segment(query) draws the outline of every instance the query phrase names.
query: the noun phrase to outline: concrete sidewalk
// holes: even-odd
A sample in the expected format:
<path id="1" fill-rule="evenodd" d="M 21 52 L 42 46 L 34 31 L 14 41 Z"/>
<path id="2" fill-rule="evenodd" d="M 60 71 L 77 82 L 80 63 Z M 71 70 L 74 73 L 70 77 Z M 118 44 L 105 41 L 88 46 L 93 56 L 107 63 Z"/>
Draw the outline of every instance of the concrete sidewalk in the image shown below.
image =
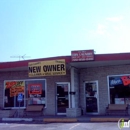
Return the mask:
<path id="1" fill-rule="evenodd" d="M 20 121 L 31 123 L 31 122 L 40 123 L 67 123 L 82 122 L 118 122 L 121 118 L 125 120 L 126 121 L 130 120 L 130 117 L 128 116 L 100 116 L 102 115 L 94 116 L 95 115 L 91 116 L 85 115 L 86 116 L 82 116 L 74 118 L 69 118 L 65 116 L 46 116 L 34 117 L 18 118 L 3 118 L 2 117 L 1 122 L 22 122 Z"/>

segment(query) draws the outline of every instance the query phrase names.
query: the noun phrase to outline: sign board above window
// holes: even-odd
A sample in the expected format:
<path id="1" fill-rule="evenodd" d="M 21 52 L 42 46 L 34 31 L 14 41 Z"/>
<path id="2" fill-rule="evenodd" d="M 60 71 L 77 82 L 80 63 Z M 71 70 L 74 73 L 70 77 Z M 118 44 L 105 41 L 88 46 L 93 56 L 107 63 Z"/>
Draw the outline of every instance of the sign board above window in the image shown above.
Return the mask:
<path id="1" fill-rule="evenodd" d="M 126 86 L 130 85 L 130 75 L 125 75 L 121 76 L 117 76 L 109 77 L 109 83 L 110 87 L 118 85 L 122 85 Z"/>
<path id="2" fill-rule="evenodd" d="M 34 62 L 29 62 L 28 67 L 28 71 L 29 77 L 45 76 L 49 76 L 60 75 L 66 75 L 66 68 L 65 59 L 61 59 L 59 60 L 42 61 Z"/>
<path id="3" fill-rule="evenodd" d="M 93 61 L 94 59 L 94 50 L 80 50 L 78 51 L 71 51 L 71 57 L 72 61 Z"/>

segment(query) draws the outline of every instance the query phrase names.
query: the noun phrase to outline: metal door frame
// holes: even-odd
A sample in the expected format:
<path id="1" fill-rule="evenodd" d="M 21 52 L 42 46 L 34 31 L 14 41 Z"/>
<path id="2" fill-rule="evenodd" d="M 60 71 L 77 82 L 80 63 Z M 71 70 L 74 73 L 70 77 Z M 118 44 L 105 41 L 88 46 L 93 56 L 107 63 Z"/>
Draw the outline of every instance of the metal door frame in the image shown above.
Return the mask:
<path id="1" fill-rule="evenodd" d="M 59 115 L 66 115 L 66 113 L 58 113 L 57 108 L 58 107 L 57 102 L 57 85 L 60 84 L 68 84 L 68 100 L 69 104 L 68 108 L 70 108 L 70 93 L 69 95 L 70 89 L 70 82 L 56 82 L 56 91 L 55 95 L 56 99 L 56 114 Z"/>
<path id="2" fill-rule="evenodd" d="M 85 103 L 86 104 L 86 99 L 85 86 L 86 83 L 96 83 L 97 89 L 97 107 L 98 111 L 96 112 L 87 113 L 85 110 L 86 114 L 93 114 L 91 115 L 95 114 L 93 115 L 99 114 L 99 91 L 98 80 L 94 80 L 96 81 L 85 81 L 84 84 L 84 96 L 85 94 L 84 99 Z M 85 107 L 87 106 L 85 104 Z"/>

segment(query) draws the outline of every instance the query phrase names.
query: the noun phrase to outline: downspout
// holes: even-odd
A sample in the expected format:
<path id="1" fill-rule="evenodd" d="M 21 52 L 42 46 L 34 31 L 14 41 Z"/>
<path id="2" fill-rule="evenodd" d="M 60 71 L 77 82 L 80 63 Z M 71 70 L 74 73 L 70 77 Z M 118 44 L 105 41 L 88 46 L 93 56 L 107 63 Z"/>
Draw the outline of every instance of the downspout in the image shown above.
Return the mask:
<path id="1" fill-rule="evenodd" d="M 74 92 L 74 69 L 75 68 L 71 67 L 71 92 Z M 71 94 L 71 108 L 75 108 L 75 97 L 73 96 L 76 96 Z"/>

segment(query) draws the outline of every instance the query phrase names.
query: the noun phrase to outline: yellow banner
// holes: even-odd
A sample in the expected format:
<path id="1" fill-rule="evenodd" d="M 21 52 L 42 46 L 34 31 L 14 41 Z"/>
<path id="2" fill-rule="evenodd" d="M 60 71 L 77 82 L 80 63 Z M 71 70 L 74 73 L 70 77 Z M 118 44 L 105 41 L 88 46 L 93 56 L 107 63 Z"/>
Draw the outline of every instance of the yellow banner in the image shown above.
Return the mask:
<path id="1" fill-rule="evenodd" d="M 65 59 L 61 59 L 59 60 L 44 61 L 34 62 L 29 62 L 28 67 L 28 71 L 29 77 L 45 76 L 49 76 L 60 75 L 66 75 L 66 68 Z"/>
<path id="2" fill-rule="evenodd" d="M 5 90 L 8 89 L 9 89 L 10 93 L 10 97 L 16 96 L 20 93 L 22 93 L 24 95 L 25 82 L 23 81 L 5 81 Z"/>

